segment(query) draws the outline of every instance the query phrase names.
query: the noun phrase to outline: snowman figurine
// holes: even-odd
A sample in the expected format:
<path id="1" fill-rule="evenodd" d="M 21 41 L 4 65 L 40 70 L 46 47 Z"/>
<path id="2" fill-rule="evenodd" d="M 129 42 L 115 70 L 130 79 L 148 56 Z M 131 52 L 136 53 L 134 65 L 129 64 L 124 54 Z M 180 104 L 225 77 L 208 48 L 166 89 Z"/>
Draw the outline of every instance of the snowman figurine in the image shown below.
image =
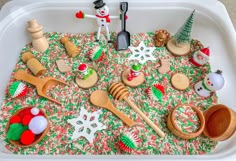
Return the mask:
<path id="1" fill-rule="evenodd" d="M 207 75 L 204 79 L 205 80 L 199 81 L 199 82 L 195 84 L 194 88 L 197 94 L 203 97 L 207 97 L 210 96 L 210 93 L 220 89 L 223 88 L 225 82 L 223 77 L 222 75 L 222 71 L 218 70 L 216 72 L 212 72 L 208 74 Z"/>
<path id="2" fill-rule="evenodd" d="M 192 57 L 189 61 L 195 66 L 197 67 L 201 66 L 205 64 L 209 61 L 210 51 L 208 47 L 206 48 L 204 48 L 195 52 L 194 52 Z"/>
<path id="3" fill-rule="evenodd" d="M 110 37 L 109 26 L 111 19 L 120 18 L 119 16 L 110 16 L 109 13 L 109 9 L 106 4 L 107 3 L 103 3 L 103 0 L 97 0 L 93 2 L 95 6 L 94 8 L 96 9 L 96 15 L 92 15 L 86 14 L 81 11 L 80 11 L 76 13 L 76 17 L 81 19 L 82 18 L 93 18 L 97 20 L 98 28 L 96 41 L 99 41 L 100 39 L 100 35 L 102 27 L 103 28 L 105 28 L 107 36 L 108 43 L 110 43 L 111 42 Z"/>

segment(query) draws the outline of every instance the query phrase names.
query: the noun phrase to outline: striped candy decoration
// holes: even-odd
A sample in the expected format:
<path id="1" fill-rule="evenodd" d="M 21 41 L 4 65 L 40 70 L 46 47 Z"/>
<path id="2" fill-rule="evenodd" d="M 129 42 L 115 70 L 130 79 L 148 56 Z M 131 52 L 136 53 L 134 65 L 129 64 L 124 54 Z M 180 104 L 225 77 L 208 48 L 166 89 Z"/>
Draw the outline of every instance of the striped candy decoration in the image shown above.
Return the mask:
<path id="1" fill-rule="evenodd" d="M 9 94 L 10 94 L 12 98 L 18 98 L 23 97 L 27 94 L 28 90 L 27 86 L 23 83 L 18 81 L 14 82 L 13 82 L 9 89 Z"/>
<path id="2" fill-rule="evenodd" d="M 135 133 L 131 132 L 133 133 L 128 132 L 126 133 L 121 134 L 120 139 L 118 143 L 119 146 L 121 150 L 122 150 L 127 153 L 131 153 L 134 149 L 136 149 L 138 144 L 140 141 L 140 140 Z"/>
<path id="3" fill-rule="evenodd" d="M 165 95 L 165 90 L 163 86 L 159 84 L 155 84 L 153 85 L 148 87 L 145 91 L 149 98 L 152 99 L 159 101 L 162 101 L 163 95 Z"/>
<path id="4" fill-rule="evenodd" d="M 97 46 L 93 47 L 93 48 L 89 50 L 88 54 L 90 59 L 93 61 L 99 62 L 100 61 L 104 58 L 105 53 L 102 47 L 98 46 Z"/>

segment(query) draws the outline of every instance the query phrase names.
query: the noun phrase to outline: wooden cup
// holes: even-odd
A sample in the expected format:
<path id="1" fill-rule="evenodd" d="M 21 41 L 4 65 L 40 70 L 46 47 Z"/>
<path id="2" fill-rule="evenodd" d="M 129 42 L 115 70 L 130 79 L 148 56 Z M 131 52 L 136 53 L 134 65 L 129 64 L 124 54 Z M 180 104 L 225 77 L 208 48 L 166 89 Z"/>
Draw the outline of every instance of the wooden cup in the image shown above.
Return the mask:
<path id="1" fill-rule="evenodd" d="M 205 128 L 203 132 L 204 134 L 205 135 L 212 140 L 217 141 L 223 141 L 228 139 L 235 133 L 236 127 L 236 115 L 234 111 L 226 106 L 221 104 L 211 106 L 208 110 L 207 109 L 204 113 L 205 118 L 206 122 Z"/>
<path id="2" fill-rule="evenodd" d="M 176 106 L 172 112 L 169 115 L 167 119 L 167 126 L 170 131 L 175 135 L 183 139 L 191 139 L 196 137 L 200 135 L 204 129 L 205 123 L 205 119 L 203 113 L 196 107 L 192 105 L 188 104 L 181 104 L 177 106 Z M 176 109 L 182 106 L 188 106 L 188 108 L 192 108 L 197 114 L 200 121 L 200 126 L 196 132 L 190 133 L 183 132 L 177 125 L 175 118 Z"/>
<path id="3" fill-rule="evenodd" d="M 40 111 L 47 120 L 48 124 L 46 128 L 43 133 L 36 135 L 35 136 L 35 140 L 32 144 L 26 145 L 21 144 L 20 140 L 14 141 L 9 139 L 9 142 L 14 145 L 18 147 L 30 147 L 35 145 L 41 141 L 48 132 L 49 130 L 49 122 L 48 118 L 45 114 L 43 110 L 39 109 Z M 33 108 L 31 107 L 27 107 L 23 108 L 14 113 L 14 115 L 10 117 L 9 121 L 12 117 L 17 115 L 22 111 L 29 108 Z M 10 126 L 10 124 L 8 121 L 6 128 L 6 134 Z"/>

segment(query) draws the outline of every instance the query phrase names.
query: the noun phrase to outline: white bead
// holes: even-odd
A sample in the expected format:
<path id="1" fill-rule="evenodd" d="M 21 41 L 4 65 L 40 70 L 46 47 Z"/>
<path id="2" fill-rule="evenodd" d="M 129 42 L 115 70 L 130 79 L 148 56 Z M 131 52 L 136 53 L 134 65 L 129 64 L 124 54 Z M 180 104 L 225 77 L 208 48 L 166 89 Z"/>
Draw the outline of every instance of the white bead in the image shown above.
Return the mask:
<path id="1" fill-rule="evenodd" d="M 36 107 L 34 107 L 31 109 L 31 113 L 34 115 L 38 115 L 39 113 L 39 109 Z"/>
<path id="2" fill-rule="evenodd" d="M 48 124 L 47 119 L 43 116 L 37 116 L 33 118 L 32 118 L 29 124 L 29 129 L 35 134 L 41 134 L 46 128 Z"/>

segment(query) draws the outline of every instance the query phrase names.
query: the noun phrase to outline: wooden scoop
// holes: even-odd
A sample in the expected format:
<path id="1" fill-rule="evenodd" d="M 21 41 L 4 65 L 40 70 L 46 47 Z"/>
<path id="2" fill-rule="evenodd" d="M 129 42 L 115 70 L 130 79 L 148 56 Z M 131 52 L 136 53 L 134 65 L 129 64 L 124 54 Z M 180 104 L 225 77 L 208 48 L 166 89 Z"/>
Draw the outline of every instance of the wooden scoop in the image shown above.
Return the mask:
<path id="1" fill-rule="evenodd" d="M 102 90 L 96 90 L 98 91 L 94 91 L 90 96 L 90 100 L 92 104 L 106 109 L 110 111 L 118 117 L 127 125 L 130 127 L 134 125 L 136 123 L 134 122 L 124 114 L 117 110 L 113 105 L 109 99 L 108 95 L 106 94 L 108 93 Z"/>
<path id="2" fill-rule="evenodd" d="M 153 123 L 133 102 L 131 102 L 128 98 L 129 93 L 125 86 L 121 83 L 114 83 L 110 86 L 109 90 L 110 94 L 116 99 L 120 101 L 124 99 L 134 111 L 140 115 L 145 121 L 148 125 L 154 129 L 161 138 L 165 137 L 165 136 L 164 132 L 160 130 L 160 128 Z"/>
<path id="3" fill-rule="evenodd" d="M 54 86 L 56 86 L 58 84 L 63 84 L 69 86 L 68 84 L 63 81 L 50 77 L 46 77 L 42 79 L 43 78 L 38 78 L 29 74 L 25 71 L 21 70 L 17 70 L 19 71 L 15 72 L 14 77 L 17 81 L 18 80 L 24 81 L 33 85 L 36 87 L 38 95 L 43 97 L 47 99 L 60 105 L 62 104 L 58 101 L 46 95 L 47 90 L 48 90 Z"/>

